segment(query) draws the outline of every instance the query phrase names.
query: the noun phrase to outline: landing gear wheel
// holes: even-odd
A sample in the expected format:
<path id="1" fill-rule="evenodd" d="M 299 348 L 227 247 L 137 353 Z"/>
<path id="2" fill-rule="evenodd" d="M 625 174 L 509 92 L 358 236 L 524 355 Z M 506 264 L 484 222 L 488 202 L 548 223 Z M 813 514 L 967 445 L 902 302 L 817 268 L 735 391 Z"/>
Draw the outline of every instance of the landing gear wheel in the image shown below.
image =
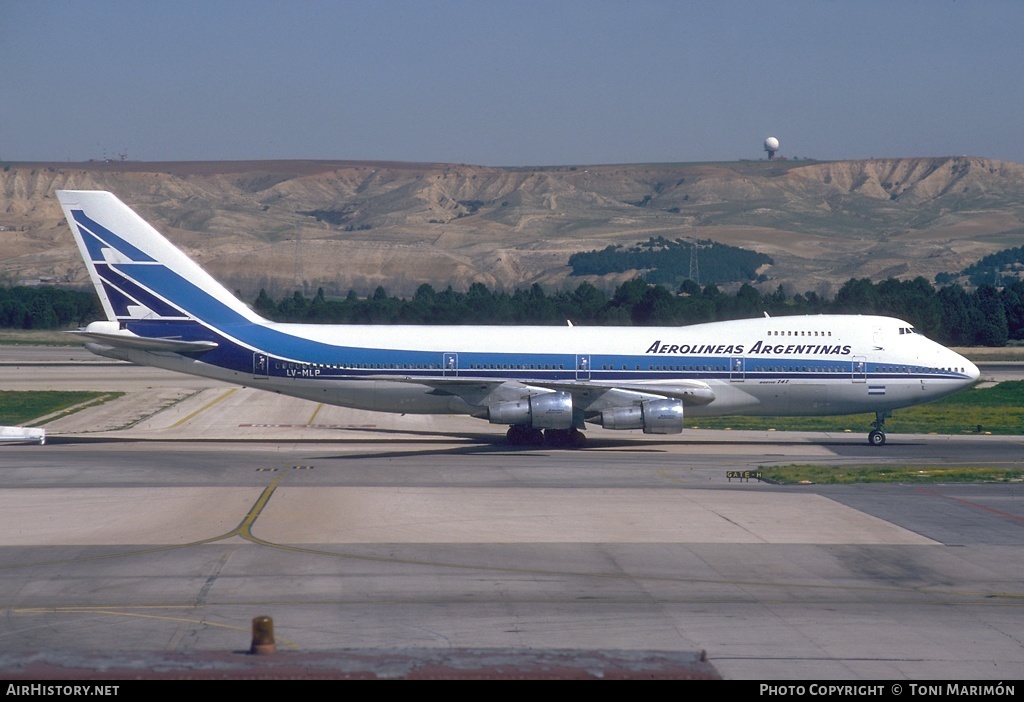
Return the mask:
<path id="1" fill-rule="evenodd" d="M 509 444 L 518 446 L 523 445 L 539 445 L 544 443 L 544 436 L 541 430 L 521 425 L 511 425 L 508 430 L 506 436 Z"/>
<path id="2" fill-rule="evenodd" d="M 508 443 L 512 445 L 521 445 L 526 443 L 528 430 L 524 427 L 519 425 L 513 425 L 509 427 L 506 435 Z"/>
<path id="3" fill-rule="evenodd" d="M 560 447 L 566 445 L 566 434 L 565 430 L 547 429 L 544 432 L 545 443 L 549 446 L 556 447 Z"/>
<path id="4" fill-rule="evenodd" d="M 582 448 L 586 443 L 586 436 L 576 428 L 569 430 L 568 439 L 568 445 L 573 448 Z"/>
<path id="5" fill-rule="evenodd" d="M 868 443 L 872 446 L 882 446 L 886 443 L 885 426 L 885 419 L 892 416 L 891 411 L 883 410 L 879 410 L 875 412 L 875 421 L 871 423 L 873 429 L 868 436 Z"/>
<path id="6" fill-rule="evenodd" d="M 544 432 L 545 441 L 548 445 L 554 447 L 580 448 L 585 444 L 586 438 L 584 434 L 575 428 L 565 430 L 547 429 Z"/>

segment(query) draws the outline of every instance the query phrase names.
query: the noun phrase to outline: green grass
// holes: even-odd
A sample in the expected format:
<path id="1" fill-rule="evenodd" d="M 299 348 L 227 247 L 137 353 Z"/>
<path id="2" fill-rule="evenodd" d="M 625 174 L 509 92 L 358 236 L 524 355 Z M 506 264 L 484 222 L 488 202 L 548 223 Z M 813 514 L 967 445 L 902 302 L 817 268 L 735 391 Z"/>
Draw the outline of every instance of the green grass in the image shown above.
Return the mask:
<path id="1" fill-rule="evenodd" d="M 82 391 L 0 391 L 0 425 L 11 426 L 22 425 L 49 414 L 103 397 L 110 397 L 111 393 Z"/>
<path id="2" fill-rule="evenodd" d="M 979 424 L 983 433 L 1014 435 L 1024 434 L 1024 381 L 1007 381 L 988 388 L 971 388 L 928 404 L 896 410 L 886 421 L 885 430 L 890 433 L 920 433 L 963 434 L 978 433 Z M 874 418 L 874 413 L 868 414 L 817 417 L 742 417 L 694 419 L 690 425 L 710 429 L 724 428 L 762 430 L 843 432 L 848 429 L 855 433 L 867 433 Z"/>
<path id="3" fill-rule="evenodd" d="M 910 483 L 935 483 L 1024 482 L 1024 468 L 1008 469 L 985 466 L 888 465 L 869 465 L 835 466 L 794 464 L 785 466 L 759 466 L 762 477 L 780 484 L 836 484 L 905 482 Z"/>

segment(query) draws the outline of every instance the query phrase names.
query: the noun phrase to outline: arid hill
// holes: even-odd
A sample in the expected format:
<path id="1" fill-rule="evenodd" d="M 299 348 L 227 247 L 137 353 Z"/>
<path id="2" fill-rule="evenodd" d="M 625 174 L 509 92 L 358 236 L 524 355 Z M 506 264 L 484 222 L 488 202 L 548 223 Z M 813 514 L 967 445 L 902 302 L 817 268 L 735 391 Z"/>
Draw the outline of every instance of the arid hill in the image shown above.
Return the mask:
<path id="1" fill-rule="evenodd" d="M 1024 242 L 1024 165 L 976 158 L 946 157 L 834 162 L 759 162 L 507 168 L 446 164 L 316 161 L 137 163 L 2 163 L 0 182 L 0 283 L 34 281 L 85 284 L 84 270 L 53 193 L 57 189 L 107 189 L 116 194 L 202 263 L 213 275 L 251 299 L 262 286 L 277 297 L 303 285 L 308 293 L 322 286 L 328 294 L 368 293 L 381 284 L 392 294 L 411 295 L 421 283 L 465 289 L 475 281 L 504 290 L 539 283 L 551 289 L 578 285 L 567 264 L 570 253 L 644 241 L 651 237 L 709 239 L 766 253 L 776 262 L 763 268 L 762 288 L 829 294 L 851 277 L 906 278 L 958 270 L 983 255 Z M 631 273 L 590 280 L 609 289 Z"/>

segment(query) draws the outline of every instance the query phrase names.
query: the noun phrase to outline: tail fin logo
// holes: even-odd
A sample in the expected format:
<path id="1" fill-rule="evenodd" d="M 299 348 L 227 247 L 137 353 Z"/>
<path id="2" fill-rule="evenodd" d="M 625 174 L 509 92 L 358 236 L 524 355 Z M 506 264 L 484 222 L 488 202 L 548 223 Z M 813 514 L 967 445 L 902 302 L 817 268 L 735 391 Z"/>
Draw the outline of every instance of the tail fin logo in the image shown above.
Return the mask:
<path id="1" fill-rule="evenodd" d="M 136 213 L 112 194 L 104 191 L 58 191 L 57 195 L 109 320 L 124 323 L 143 320 L 196 322 L 223 335 L 225 327 L 242 323 L 261 324 L 265 321 Z"/>
<path id="2" fill-rule="evenodd" d="M 86 216 L 82 210 L 73 210 L 72 214 L 88 251 L 91 261 L 95 263 L 105 263 L 154 262 L 154 259 Z"/>
<path id="3" fill-rule="evenodd" d="M 138 319 L 157 318 L 188 319 L 186 313 L 142 287 L 118 270 L 115 266 L 135 263 L 156 264 L 155 259 L 88 217 L 82 210 L 71 210 L 80 237 L 89 255 L 90 260 L 115 317 L 119 319 Z"/>

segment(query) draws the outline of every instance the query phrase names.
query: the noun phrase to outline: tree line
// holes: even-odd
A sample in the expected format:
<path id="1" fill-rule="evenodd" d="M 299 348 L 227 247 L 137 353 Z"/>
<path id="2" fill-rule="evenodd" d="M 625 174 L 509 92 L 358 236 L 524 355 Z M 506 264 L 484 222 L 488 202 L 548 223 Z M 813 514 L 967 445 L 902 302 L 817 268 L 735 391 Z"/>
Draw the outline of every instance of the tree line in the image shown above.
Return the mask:
<path id="1" fill-rule="evenodd" d="M 18 329 L 52 329 L 83 325 L 102 316 L 102 312 L 97 295 L 92 291 L 88 292 L 64 289 L 48 286 L 35 287 L 19 286 L 0 286 L 0 327 Z"/>
<path id="2" fill-rule="evenodd" d="M 546 293 L 539 284 L 512 292 L 494 291 L 478 282 L 462 293 L 449 287 L 439 292 L 428 284 L 421 285 L 411 300 L 393 297 L 382 287 L 364 299 L 352 291 L 343 299 L 328 299 L 321 288 L 312 298 L 298 291 L 276 301 L 262 289 L 253 306 L 260 314 L 277 321 L 350 324 L 481 324 L 598 325 L 673 326 L 758 316 L 766 312 L 772 316 L 837 313 L 886 315 L 904 319 L 930 338 L 944 344 L 958 346 L 1003 346 L 1010 340 L 1024 340 L 1024 281 L 1013 281 L 1000 288 L 985 284 L 970 292 L 955 284 L 936 289 L 923 276 L 910 281 L 850 279 L 830 301 L 810 292 L 788 296 L 782 286 L 765 295 L 749 284 L 742 284 L 735 294 L 727 294 L 713 284 L 702 287 L 687 279 L 675 290 L 637 278 L 621 284 L 609 295 L 586 281 L 570 291 Z M 82 326 L 103 316 L 96 293 L 48 287 L 0 287 L 0 328 L 49 329 Z"/>
<path id="3" fill-rule="evenodd" d="M 749 284 L 742 284 L 735 294 L 727 294 L 713 284 L 702 287 L 691 281 L 684 281 L 677 291 L 636 278 L 621 284 L 609 295 L 587 282 L 571 290 L 548 294 L 538 285 L 512 292 L 493 291 L 478 282 L 462 293 L 449 288 L 439 292 L 424 283 L 410 300 L 390 296 L 381 286 L 370 297 L 361 298 L 351 291 L 345 299 L 327 299 L 321 288 L 313 298 L 297 292 L 276 302 L 262 289 L 254 304 L 257 311 L 273 320 L 297 322 L 371 324 L 477 324 L 602 325 L 673 326 L 758 316 L 766 312 L 772 316 L 837 313 L 886 315 L 903 319 L 929 337 L 944 344 L 958 346 L 1003 346 L 1010 340 L 1024 340 L 1024 282 L 1018 281 L 999 289 L 986 284 L 969 293 L 957 284 L 935 289 L 923 276 L 910 281 L 890 279 L 873 284 L 869 279 L 850 279 L 830 301 L 810 292 L 788 296 L 781 285 L 772 293 L 763 294 Z"/>

